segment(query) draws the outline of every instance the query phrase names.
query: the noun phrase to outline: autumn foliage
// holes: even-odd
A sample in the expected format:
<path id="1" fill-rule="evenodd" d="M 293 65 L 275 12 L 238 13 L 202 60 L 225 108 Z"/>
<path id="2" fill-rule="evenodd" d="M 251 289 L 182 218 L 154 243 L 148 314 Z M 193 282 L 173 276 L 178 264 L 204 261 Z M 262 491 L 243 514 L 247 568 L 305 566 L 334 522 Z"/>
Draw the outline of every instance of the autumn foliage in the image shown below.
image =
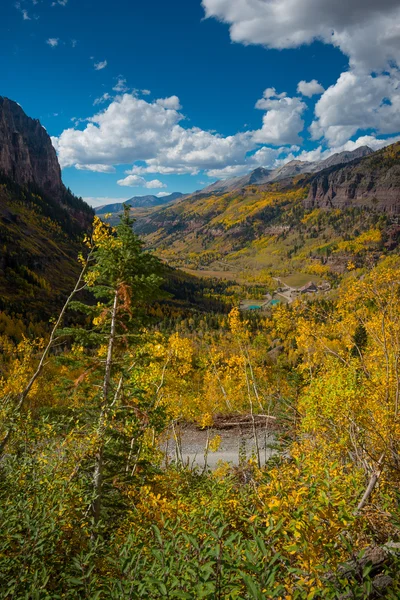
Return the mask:
<path id="1" fill-rule="evenodd" d="M 400 260 L 382 257 L 373 268 L 350 269 L 328 298 L 316 300 L 299 299 L 289 306 L 280 305 L 256 318 L 245 317 L 236 307 L 227 315 L 217 315 L 218 327 L 168 328 L 147 317 L 160 285 L 162 265 L 141 247 L 127 216 L 115 230 L 96 219 L 86 258 L 82 257 L 82 287 L 66 308 L 67 321 L 58 325 L 43 367 L 20 403 L 48 345 L 48 339 L 24 339 L 18 344 L 5 334 L 1 338 L 1 378 L 0 435 L 4 443 L 0 464 L 0 598 L 46 598 L 176 598 L 281 599 L 308 598 L 369 597 L 373 579 L 368 569 L 360 574 L 340 567 L 370 545 L 399 541 L 400 343 Z M 241 458 L 236 466 L 221 462 L 214 470 L 188 467 L 179 451 L 183 426 L 208 432 L 205 453 L 217 450 L 222 438 L 213 426 L 222 416 L 245 420 L 254 442 L 254 455 Z M 399 597 L 398 560 L 394 554 L 387 568 L 393 578 L 384 598 Z M 265 463 L 261 455 L 262 436 L 273 435 L 278 451 Z M 358 239 L 355 255 L 379 241 L 377 231 L 371 230 Z M 167 439 L 174 443 L 176 456 L 164 456 Z"/>

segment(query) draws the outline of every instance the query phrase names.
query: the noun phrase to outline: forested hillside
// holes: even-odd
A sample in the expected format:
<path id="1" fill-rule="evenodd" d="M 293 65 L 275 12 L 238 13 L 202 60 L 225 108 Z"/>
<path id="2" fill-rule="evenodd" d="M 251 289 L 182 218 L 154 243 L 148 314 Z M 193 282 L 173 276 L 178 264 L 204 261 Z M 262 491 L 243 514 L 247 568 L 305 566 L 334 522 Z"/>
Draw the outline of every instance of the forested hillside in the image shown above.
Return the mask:
<path id="1" fill-rule="evenodd" d="M 160 297 L 160 263 L 153 255 L 143 252 L 127 213 L 115 231 L 96 218 L 80 276 L 68 302 L 56 320 L 50 340 L 24 340 L 16 346 L 2 335 L 2 396 L 1 409 L 0 578 L 3 598 L 34 597 L 38 589 L 43 598 L 282 598 L 397 598 L 400 592 L 398 544 L 399 510 L 399 436 L 398 391 L 400 263 L 398 257 L 383 257 L 376 266 L 353 269 L 329 298 L 318 300 L 304 296 L 289 306 L 278 306 L 266 314 L 247 318 L 235 308 L 220 316 L 212 328 L 204 321 L 193 328 L 188 320 L 177 320 L 165 329 L 149 327 L 148 302 Z M 237 439 L 237 456 L 231 463 L 223 459 L 228 430 Z M 201 462 L 187 451 L 202 434 Z M 222 460 L 211 469 L 212 455 L 221 452 Z M 88 300 L 76 302 L 83 288 Z M 79 314 L 86 314 L 86 322 L 76 320 Z"/>
<path id="2" fill-rule="evenodd" d="M 216 598 L 229 600 L 383 598 L 400 597 L 399 456 L 400 263 L 396 212 L 365 196 L 365 188 L 376 194 L 383 181 L 391 185 L 390 206 L 397 206 L 397 150 L 397 145 L 347 166 L 221 195 L 186 199 L 133 223 L 129 206 L 114 227 L 96 215 L 52 177 L 54 194 L 39 189 L 37 180 L 58 172 L 53 163 L 54 153 L 48 148 L 49 170 L 26 169 L 36 160 L 17 161 L 33 179 L 25 181 L 6 169 L 1 176 L 0 208 L 2 247 L 0 289 L 0 597 L 5 600 L 104 599 Z M 344 169 L 348 176 L 355 204 L 344 207 L 307 205 L 310 194 L 330 180 L 332 191 Z M 276 287 L 297 270 L 296 277 L 315 277 L 324 284 L 301 286 L 287 302 L 271 299 Z M 20 135 L 17 149 L 21 156 L 34 152 L 33 138 Z M 262 310 L 251 302 L 269 297 Z M 175 268 L 174 264 L 193 268 L 193 275 Z M 205 268 L 219 267 L 210 279 Z M 144 242 L 133 229 L 143 232 Z"/>
<path id="3" fill-rule="evenodd" d="M 46 322 L 60 306 L 73 285 L 79 271 L 76 259 L 82 248 L 83 236 L 90 228 L 94 213 L 90 207 L 66 189 L 61 180 L 61 174 L 56 155 L 49 137 L 38 121 L 30 120 L 17 104 L 7 99 L 0 98 L 0 290 L 1 330 L 17 337 L 28 327 L 33 331 L 39 321 Z"/>
<path id="4" fill-rule="evenodd" d="M 148 247 L 156 249 L 157 253 L 172 265 L 212 272 L 227 271 L 234 278 L 246 272 L 251 273 L 267 269 L 277 275 L 287 274 L 298 270 L 314 274 L 333 275 L 344 270 L 349 261 L 362 261 L 368 251 L 381 252 L 396 248 L 399 233 L 398 214 L 400 207 L 400 185 L 397 173 L 400 167 L 399 145 L 396 144 L 345 165 L 334 165 L 315 174 L 304 174 L 272 183 L 253 185 L 227 193 L 190 196 L 170 207 L 139 215 L 134 228 L 145 240 Z"/>

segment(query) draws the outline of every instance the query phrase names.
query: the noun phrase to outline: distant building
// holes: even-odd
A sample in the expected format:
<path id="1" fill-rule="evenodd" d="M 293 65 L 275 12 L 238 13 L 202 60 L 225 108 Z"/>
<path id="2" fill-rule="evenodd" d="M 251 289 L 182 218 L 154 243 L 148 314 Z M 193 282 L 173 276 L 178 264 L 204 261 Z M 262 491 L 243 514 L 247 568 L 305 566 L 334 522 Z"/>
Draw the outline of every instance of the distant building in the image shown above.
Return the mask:
<path id="1" fill-rule="evenodd" d="M 298 292 L 302 294 L 309 293 L 314 293 L 318 292 L 318 288 L 315 284 L 315 283 L 311 281 L 302 287 L 298 289 Z"/>

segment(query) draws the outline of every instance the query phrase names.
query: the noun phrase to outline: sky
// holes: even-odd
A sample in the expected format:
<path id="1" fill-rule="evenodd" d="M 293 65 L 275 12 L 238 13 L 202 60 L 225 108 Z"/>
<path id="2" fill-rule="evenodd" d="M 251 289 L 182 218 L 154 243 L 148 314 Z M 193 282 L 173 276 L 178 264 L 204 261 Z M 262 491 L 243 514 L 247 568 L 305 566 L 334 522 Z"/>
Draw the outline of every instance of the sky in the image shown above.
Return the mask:
<path id="1" fill-rule="evenodd" d="M 112 0 L 0 0 L 0 94 L 18 102 L 29 116 L 41 119 L 57 151 L 65 184 L 94 206 L 145 194 L 165 195 L 177 191 L 187 193 L 204 187 L 219 179 L 241 175 L 260 166 L 272 169 L 290 160 L 320 160 L 334 153 L 364 145 L 377 149 L 400 138 L 400 0 Z"/>

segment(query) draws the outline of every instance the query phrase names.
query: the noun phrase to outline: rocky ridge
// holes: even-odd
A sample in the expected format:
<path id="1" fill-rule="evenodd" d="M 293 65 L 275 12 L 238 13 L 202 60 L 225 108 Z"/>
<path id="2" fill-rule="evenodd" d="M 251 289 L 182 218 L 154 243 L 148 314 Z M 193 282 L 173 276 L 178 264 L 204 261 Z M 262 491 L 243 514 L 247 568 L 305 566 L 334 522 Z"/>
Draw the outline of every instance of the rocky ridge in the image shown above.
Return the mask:
<path id="1" fill-rule="evenodd" d="M 64 186 L 57 157 L 49 136 L 38 120 L 29 118 L 17 103 L 0 96 L 0 313 L 22 315 L 25 322 L 47 319 L 59 306 L 74 284 L 79 268 L 77 257 L 82 248 L 83 234 L 90 228 L 94 212 L 82 199 L 75 196 Z"/>
<path id="2" fill-rule="evenodd" d="M 368 208 L 391 215 L 400 215 L 400 142 L 365 157 L 360 158 L 347 165 L 339 164 L 326 169 L 309 180 L 310 187 L 308 197 L 305 201 L 306 209 L 319 208 L 329 209 L 334 208 L 344 209 L 356 207 L 361 208 Z"/>
<path id="3" fill-rule="evenodd" d="M 47 133 L 38 120 L 28 117 L 17 103 L 6 98 L 0 97 L 0 171 L 16 183 L 23 186 L 33 183 L 45 193 L 61 200 L 65 190 L 61 177 L 61 172 L 55 150 Z"/>
<path id="4" fill-rule="evenodd" d="M 194 198 L 212 195 L 219 195 L 241 190 L 246 187 L 252 185 L 261 185 L 295 177 L 301 174 L 310 174 L 320 172 L 336 165 L 343 165 L 367 156 L 374 152 L 367 146 L 363 146 L 353 151 L 346 151 L 335 154 L 324 160 L 311 162 L 298 160 L 293 160 L 277 168 L 272 170 L 260 167 L 246 175 L 219 181 L 193 194 Z"/>

